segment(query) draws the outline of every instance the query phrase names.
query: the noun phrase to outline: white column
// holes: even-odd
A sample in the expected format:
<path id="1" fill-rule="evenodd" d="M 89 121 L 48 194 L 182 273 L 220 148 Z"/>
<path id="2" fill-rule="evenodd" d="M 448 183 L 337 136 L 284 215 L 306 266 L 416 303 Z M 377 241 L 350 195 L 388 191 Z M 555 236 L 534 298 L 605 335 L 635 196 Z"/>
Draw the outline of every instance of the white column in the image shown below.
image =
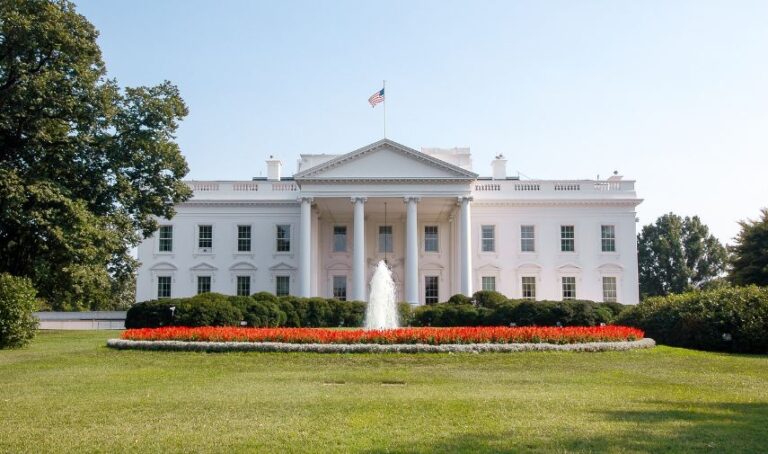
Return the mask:
<path id="1" fill-rule="evenodd" d="M 472 276 L 471 253 L 471 242 L 472 238 L 471 234 L 470 203 L 473 197 L 464 196 L 459 198 L 460 208 L 460 246 L 459 251 L 460 255 L 461 293 L 467 296 L 472 296 Z"/>
<path id="2" fill-rule="evenodd" d="M 418 262 L 418 252 L 417 203 L 421 200 L 417 197 L 405 197 L 404 200 L 407 205 L 406 236 L 405 297 L 406 302 L 415 305 L 419 303 Z"/>
<path id="3" fill-rule="evenodd" d="M 363 197 L 354 197 L 350 199 L 354 205 L 354 225 L 353 266 L 352 293 L 354 300 L 363 301 L 367 301 L 365 279 L 366 275 L 365 258 L 365 234 L 364 205 L 367 199 Z"/>
<path id="4" fill-rule="evenodd" d="M 299 280 L 299 296 L 304 297 L 311 297 L 311 229 L 312 223 L 311 210 L 311 206 L 313 199 L 309 197 L 300 197 L 301 208 L 300 223 L 300 251 L 299 255 L 300 259 Z"/>

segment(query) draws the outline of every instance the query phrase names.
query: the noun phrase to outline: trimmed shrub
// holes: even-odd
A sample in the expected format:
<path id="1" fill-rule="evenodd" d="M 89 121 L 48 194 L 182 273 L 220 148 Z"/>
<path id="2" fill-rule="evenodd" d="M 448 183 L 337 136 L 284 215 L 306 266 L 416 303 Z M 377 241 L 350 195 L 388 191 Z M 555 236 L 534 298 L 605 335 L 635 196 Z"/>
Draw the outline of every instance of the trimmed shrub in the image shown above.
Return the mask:
<path id="1" fill-rule="evenodd" d="M 0 348 L 17 348 L 25 346 L 34 338 L 38 324 L 38 322 L 33 313 L 37 306 L 36 291 L 30 280 L 26 278 L 17 277 L 3 272 L 0 276 Z"/>
<path id="2" fill-rule="evenodd" d="M 456 294 L 452 296 L 451 296 L 447 302 L 447 303 L 454 304 L 471 304 L 472 300 L 471 298 L 466 296 L 462 294 Z"/>
<path id="3" fill-rule="evenodd" d="M 151 328 L 173 325 L 173 314 L 170 307 L 177 307 L 177 299 L 163 299 L 161 300 L 151 300 L 134 304 L 127 312 L 126 316 L 125 325 L 126 329 L 141 328 Z"/>
<path id="4" fill-rule="evenodd" d="M 334 299 L 327 300 L 330 309 L 331 315 L 327 324 L 330 327 L 336 326 L 341 327 L 358 327 L 363 325 L 365 316 L 366 304 L 360 301 L 342 301 Z"/>
<path id="5" fill-rule="evenodd" d="M 404 327 L 409 326 L 413 323 L 414 307 L 410 304 L 406 302 L 398 302 L 398 318 L 400 326 Z M 361 322 L 362 325 L 362 319 Z"/>
<path id="6" fill-rule="evenodd" d="M 647 335 L 662 344 L 707 350 L 753 353 L 768 353 L 768 288 L 753 286 L 746 287 L 723 287 L 708 291 L 696 291 L 662 297 L 648 298 L 636 306 L 632 307 L 621 313 L 617 319 L 618 323 L 643 329 Z"/>
<path id="7" fill-rule="evenodd" d="M 239 309 L 229 302 L 227 295 L 215 293 L 205 293 L 186 299 L 178 300 L 174 317 L 173 324 L 181 326 L 238 326 L 243 319 L 243 315 Z"/>
<path id="8" fill-rule="evenodd" d="M 239 310 L 243 317 L 243 319 L 249 327 L 277 327 L 284 326 L 286 321 L 287 316 L 279 307 L 277 303 L 266 299 L 257 300 L 252 297 L 242 296 L 229 296 L 228 301 Z"/>
<path id="9" fill-rule="evenodd" d="M 495 291 L 490 291 L 485 290 L 481 291 L 478 291 L 474 293 L 471 299 L 477 307 L 482 307 L 487 308 L 494 309 L 503 303 L 507 301 L 507 297 L 500 293 Z"/>

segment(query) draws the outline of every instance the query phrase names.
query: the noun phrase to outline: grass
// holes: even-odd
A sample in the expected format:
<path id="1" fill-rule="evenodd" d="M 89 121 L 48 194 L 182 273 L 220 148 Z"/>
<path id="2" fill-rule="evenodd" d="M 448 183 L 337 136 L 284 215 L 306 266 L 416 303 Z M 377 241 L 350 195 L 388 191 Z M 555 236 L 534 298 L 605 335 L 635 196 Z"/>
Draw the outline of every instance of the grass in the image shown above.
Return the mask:
<path id="1" fill-rule="evenodd" d="M 551 452 L 760 452 L 768 445 L 768 356 L 729 355 L 663 347 L 628 352 L 479 354 L 353 355 L 115 351 L 103 346 L 116 332 L 41 332 L 29 349 L 0 351 L 0 452 L 290 452 L 308 451 L 365 452 L 528 451 Z"/>

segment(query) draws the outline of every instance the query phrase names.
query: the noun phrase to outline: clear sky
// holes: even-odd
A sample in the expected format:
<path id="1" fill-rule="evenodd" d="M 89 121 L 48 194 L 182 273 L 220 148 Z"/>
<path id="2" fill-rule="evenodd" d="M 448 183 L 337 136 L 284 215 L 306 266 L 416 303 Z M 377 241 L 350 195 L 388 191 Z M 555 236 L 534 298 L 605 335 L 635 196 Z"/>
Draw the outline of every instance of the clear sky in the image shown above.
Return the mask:
<path id="1" fill-rule="evenodd" d="M 178 140 L 191 168 L 189 179 L 247 179 L 265 174 L 264 159 L 271 155 L 281 158 L 292 174 L 299 153 L 344 153 L 382 138 L 382 108 L 371 109 L 366 100 L 387 79 L 387 136 L 412 148 L 471 146 L 475 172 L 490 176 L 490 160 L 500 152 L 509 159 L 508 170 L 534 178 L 573 179 L 605 177 L 617 169 L 626 178 L 637 180 L 637 192 L 645 201 L 637 208 L 641 227 L 665 212 L 699 216 L 724 243 L 738 232 L 737 219 L 754 218 L 768 202 L 768 1 L 697 0 L 589 1 L 305 1 L 80 0 L 77 8 L 102 32 L 99 40 L 109 72 L 122 86 L 153 85 L 167 79 L 178 85 L 191 111 L 178 132 Z"/>

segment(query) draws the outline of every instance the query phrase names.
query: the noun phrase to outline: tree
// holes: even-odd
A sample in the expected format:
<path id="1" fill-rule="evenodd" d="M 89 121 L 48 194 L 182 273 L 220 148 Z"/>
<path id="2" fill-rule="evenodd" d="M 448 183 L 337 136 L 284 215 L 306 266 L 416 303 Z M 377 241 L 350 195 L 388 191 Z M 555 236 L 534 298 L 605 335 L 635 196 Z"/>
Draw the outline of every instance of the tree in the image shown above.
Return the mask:
<path id="1" fill-rule="evenodd" d="M 729 261 L 730 267 L 729 280 L 736 285 L 745 285 L 754 284 L 762 286 L 768 286 L 768 208 L 762 208 L 761 213 L 761 219 L 740 221 L 741 230 L 735 239 L 736 245 L 729 247 L 730 256 Z"/>
<path id="2" fill-rule="evenodd" d="M 156 86 L 120 89 L 115 80 L 106 78 L 106 71 L 97 42 L 98 31 L 66 0 L 0 0 L 0 271 L 30 278 L 41 296 L 55 309 L 101 308 L 110 307 L 113 289 L 124 289 L 137 267 L 128 251 L 157 228 L 156 218 L 171 218 L 174 205 L 189 198 L 191 191 L 181 180 L 189 170 L 174 137 L 179 122 L 188 112 L 177 88 L 168 82 Z"/>
<path id="3" fill-rule="evenodd" d="M 644 226 L 638 237 L 638 255 L 640 291 L 642 297 L 663 295 L 682 292 L 699 287 L 716 278 L 723 272 L 726 258 L 726 249 L 709 231 L 708 227 L 702 223 L 697 216 L 683 218 L 670 212 L 658 218 L 654 224 Z"/>

